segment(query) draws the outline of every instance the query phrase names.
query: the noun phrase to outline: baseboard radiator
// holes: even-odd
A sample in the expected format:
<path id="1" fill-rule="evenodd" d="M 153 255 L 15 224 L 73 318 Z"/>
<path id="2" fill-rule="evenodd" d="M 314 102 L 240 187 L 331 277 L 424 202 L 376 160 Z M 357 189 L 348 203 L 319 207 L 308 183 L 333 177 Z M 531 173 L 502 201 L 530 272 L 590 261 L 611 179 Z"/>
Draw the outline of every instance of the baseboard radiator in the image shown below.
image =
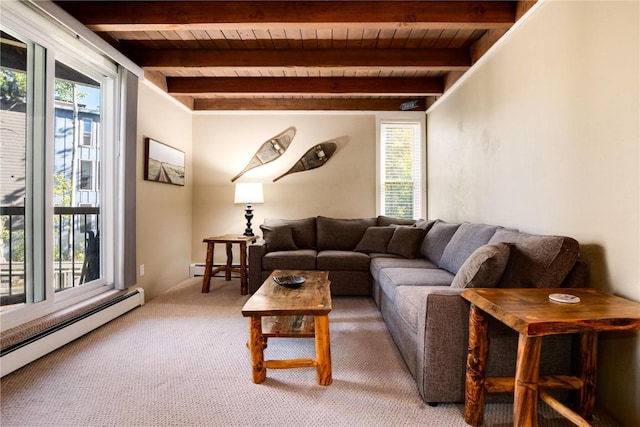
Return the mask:
<path id="1" fill-rule="evenodd" d="M 137 307 L 144 305 L 144 290 L 140 288 L 135 288 L 124 291 L 119 291 L 112 298 L 100 300 L 95 304 L 77 311 L 59 321 L 49 319 L 40 323 L 46 326 L 38 327 L 37 323 L 32 327 L 35 331 L 5 346 L 5 344 L 0 352 L 0 368 L 2 377 L 63 346 Z M 47 317 L 56 317 L 54 314 Z"/>
<path id="2" fill-rule="evenodd" d="M 205 267 L 205 263 L 191 263 L 189 267 L 189 277 L 191 278 L 200 276 L 204 276 Z"/>
<path id="3" fill-rule="evenodd" d="M 189 277 L 191 278 L 204 276 L 205 268 L 206 263 L 192 263 L 189 267 Z M 236 268 L 240 268 L 240 264 L 232 263 L 232 267 Z M 216 263 L 214 263 L 213 268 L 219 267 L 223 265 L 222 264 Z"/>

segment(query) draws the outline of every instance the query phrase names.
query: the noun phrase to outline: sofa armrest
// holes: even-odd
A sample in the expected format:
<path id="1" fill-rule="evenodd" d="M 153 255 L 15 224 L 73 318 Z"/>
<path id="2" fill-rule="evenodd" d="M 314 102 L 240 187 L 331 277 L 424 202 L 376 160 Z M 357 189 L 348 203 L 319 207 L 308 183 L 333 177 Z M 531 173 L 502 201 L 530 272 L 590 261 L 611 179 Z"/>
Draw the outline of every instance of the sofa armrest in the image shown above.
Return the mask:
<path id="1" fill-rule="evenodd" d="M 262 284 L 262 259 L 266 253 L 266 243 L 264 239 L 258 238 L 256 241 L 248 246 L 248 258 L 249 267 L 248 284 L 250 293 L 254 293 Z"/>
<path id="2" fill-rule="evenodd" d="M 419 390 L 426 402 L 464 402 L 466 361 L 468 350 L 469 312 L 470 304 L 459 295 L 464 289 L 441 287 L 431 287 L 422 303 L 420 323 L 418 327 L 418 359 L 424 362 L 418 364 L 417 381 Z M 517 353 L 518 333 L 492 317 L 488 318 L 488 332 L 490 343 L 486 371 L 487 376 L 514 376 Z M 575 348 L 574 336 L 566 335 L 552 335 L 544 338 L 541 356 L 541 373 L 552 374 L 570 374 L 572 370 L 572 353 Z"/>
<path id="3" fill-rule="evenodd" d="M 416 378 L 420 392 L 426 402 L 457 402 L 464 401 L 464 390 L 468 334 L 469 305 L 460 295 L 464 288 L 439 287 L 430 287 L 422 303 L 418 326 L 417 360 L 424 362 L 417 364 Z"/>

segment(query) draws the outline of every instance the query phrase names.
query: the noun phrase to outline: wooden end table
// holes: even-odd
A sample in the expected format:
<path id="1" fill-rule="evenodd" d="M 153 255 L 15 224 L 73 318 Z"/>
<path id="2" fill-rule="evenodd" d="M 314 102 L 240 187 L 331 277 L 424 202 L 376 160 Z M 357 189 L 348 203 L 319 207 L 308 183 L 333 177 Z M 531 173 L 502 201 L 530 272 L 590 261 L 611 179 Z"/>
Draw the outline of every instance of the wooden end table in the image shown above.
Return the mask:
<path id="1" fill-rule="evenodd" d="M 461 296 L 471 303 L 469 322 L 469 350 L 467 362 L 464 422 L 473 426 L 481 425 L 483 420 L 484 392 L 514 391 L 514 427 L 538 426 L 537 402 L 539 397 L 560 414 L 579 426 L 589 426 L 588 420 L 592 415 L 595 403 L 597 332 L 640 329 L 640 303 L 587 288 L 555 288 L 551 289 L 469 289 L 462 292 Z M 487 334 L 487 316 L 492 316 L 519 333 L 518 349 L 515 378 L 501 377 L 484 377 L 489 345 Z M 563 375 L 539 376 L 541 338 L 547 335 L 581 333 L 579 356 L 579 372 L 577 377 Z M 570 409 L 545 392 L 549 388 L 578 390 L 576 412 Z M 581 302 L 574 304 L 553 302 L 548 299 L 551 293 L 566 293 L 579 297 Z"/>
<path id="2" fill-rule="evenodd" d="M 220 236 L 207 238 L 203 239 L 203 242 L 207 243 L 207 250 L 205 268 L 202 286 L 202 293 L 208 293 L 210 286 L 210 278 L 221 271 L 225 272 L 225 277 L 226 281 L 231 280 L 231 273 L 234 272 L 240 273 L 241 285 L 241 295 L 248 295 L 247 265 L 247 243 L 251 243 L 257 240 L 257 236 L 247 236 L 230 234 Z M 216 243 L 225 244 L 227 257 L 226 263 L 227 264 L 213 269 L 214 247 Z M 233 258 L 232 248 L 233 243 L 240 245 L 240 267 L 235 269 L 232 265 Z"/>
<path id="3" fill-rule="evenodd" d="M 326 387 L 332 383 L 329 322 L 328 315 L 332 308 L 328 272 L 323 271 L 275 270 L 245 304 L 242 310 L 242 315 L 249 318 L 250 336 L 247 345 L 251 353 L 253 376 L 253 383 L 264 383 L 267 369 L 281 369 L 315 367 L 317 372 L 317 383 Z M 269 337 L 315 338 L 316 359 L 304 358 L 282 360 L 264 360 L 264 352 Z M 300 288 L 292 289 L 274 283 L 273 276 L 296 275 L 305 277 L 306 281 Z"/>

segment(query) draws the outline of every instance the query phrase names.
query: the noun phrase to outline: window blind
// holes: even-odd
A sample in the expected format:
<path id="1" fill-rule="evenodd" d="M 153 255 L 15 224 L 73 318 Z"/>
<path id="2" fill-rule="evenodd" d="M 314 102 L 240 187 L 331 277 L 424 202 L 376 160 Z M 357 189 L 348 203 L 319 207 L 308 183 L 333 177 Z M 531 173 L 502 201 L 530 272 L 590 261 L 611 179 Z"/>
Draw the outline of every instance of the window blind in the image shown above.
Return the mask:
<path id="1" fill-rule="evenodd" d="M 382 193 L 382 210 L 384 215 L 400 218 L 415 219 L 420 215 L 420 209 L 422 201 L 421 174 L 421 146 L 420 123 L 414 122 L 398 122 L 396 123 L 381 123 L 381 133 L 382 157 L 381 161 Z"/>

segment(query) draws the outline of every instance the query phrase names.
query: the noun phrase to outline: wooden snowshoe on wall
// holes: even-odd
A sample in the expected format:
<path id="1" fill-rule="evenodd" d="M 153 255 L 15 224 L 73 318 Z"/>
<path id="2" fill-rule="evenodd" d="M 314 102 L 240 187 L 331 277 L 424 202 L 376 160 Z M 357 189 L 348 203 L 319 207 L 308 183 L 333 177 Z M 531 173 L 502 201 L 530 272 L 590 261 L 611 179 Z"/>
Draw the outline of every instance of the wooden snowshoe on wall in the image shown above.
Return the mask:
<path id="1" fill-rule="evenodd" d="M 337 144 L 333 142 L 324 142 L 314 146 L 310 149 L 285 173 L 274 179 L 273 182 L 275 182 L 287 175 L 297 172 L 305 171 L 317 168 L 323 166 L 331 157 L 337 149 Z"/>
<path id="2" fill-rule="evenodd" d="M 296 128 L 292 126 L 286 129 L 286 130 L 263 143 L 246 166 L 241 172 L 231 179 L 231 183 L 235 181 L 248 171 L 257 167 L 273 161 L 280 157 L 288 148 L 296 133 Z"/>

